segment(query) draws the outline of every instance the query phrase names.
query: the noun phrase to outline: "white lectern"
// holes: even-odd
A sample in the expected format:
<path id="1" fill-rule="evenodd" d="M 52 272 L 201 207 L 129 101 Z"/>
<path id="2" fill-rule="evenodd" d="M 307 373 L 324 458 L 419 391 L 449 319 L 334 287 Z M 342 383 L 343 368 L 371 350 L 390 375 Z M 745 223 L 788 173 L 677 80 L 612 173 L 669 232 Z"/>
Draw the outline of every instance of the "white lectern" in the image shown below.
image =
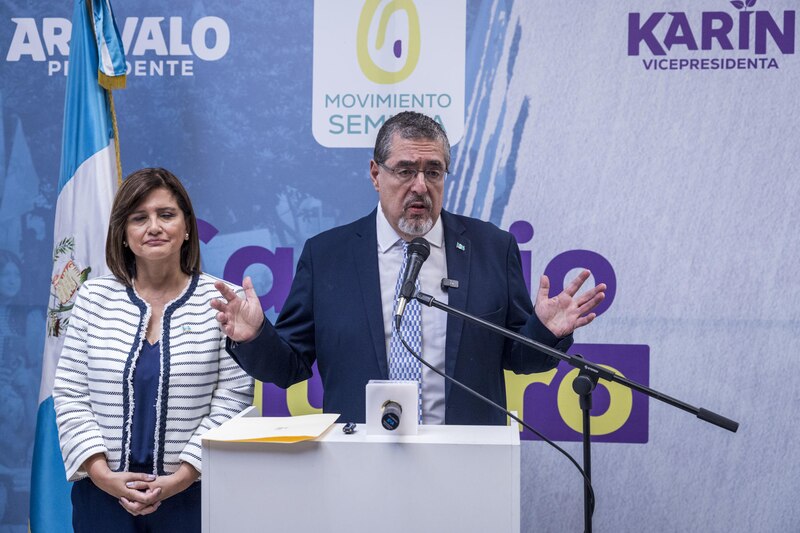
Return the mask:
<path id="1" fill-rule="evenodd" d="M 317 440 L 296 443 L 203 441 L 202 504 L 202 527 L 204 533 L 272 531 L 300 533 L 343 532 L 520 532 L 519 433 L 516 424 L 509 426 L 420 426 L 418 435 L 396 436 L 367 436 L 363 426 L 350 436 L 342 433 L 342 424 L 335 424 Z M 252 409 L 243 416 L 254 414 Z"/>

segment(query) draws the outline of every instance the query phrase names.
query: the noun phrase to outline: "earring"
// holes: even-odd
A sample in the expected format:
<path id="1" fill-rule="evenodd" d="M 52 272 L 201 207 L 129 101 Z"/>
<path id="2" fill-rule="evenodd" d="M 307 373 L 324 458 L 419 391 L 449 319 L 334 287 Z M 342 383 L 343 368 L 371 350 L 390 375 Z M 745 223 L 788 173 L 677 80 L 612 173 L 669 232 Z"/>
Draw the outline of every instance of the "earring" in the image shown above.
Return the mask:
<path id="1" fill-rule="evenodd" d="M 185 240 L 188 240 L 189 239 L 189 235 L 188 231 L 185 235 Z"/>
<path id="2" fill-rule="evenodd" d="M 125 241 L 123 241 L 123 246 L 127 248 L 128 247 L 128 243 Z"/>

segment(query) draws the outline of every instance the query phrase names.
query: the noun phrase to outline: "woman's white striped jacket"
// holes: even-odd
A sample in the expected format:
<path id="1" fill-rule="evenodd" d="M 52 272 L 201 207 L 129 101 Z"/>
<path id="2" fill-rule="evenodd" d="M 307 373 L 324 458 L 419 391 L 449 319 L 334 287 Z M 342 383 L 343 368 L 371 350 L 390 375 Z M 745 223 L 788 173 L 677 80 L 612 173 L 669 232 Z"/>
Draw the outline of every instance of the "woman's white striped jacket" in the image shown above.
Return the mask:
<path id="1" fill-rule="evenodd" d="M 130 465 L 131 429 L 135 399 L 133 395 L 133 375 L 145 336 L 151 310 L 132 288 L 127 288 L 111 275 L 86 281 L 80 289 L 71 315 L 56 373 L 53 392 L 60 443 L 68 480 L 75 481 L 88 475 L 82 469 L 83 462 L 93 454 L 104 453 L 112 471 L 126 471 Z M 253 381 L 225 351 L 225 337 L 209 304 L 210 298 L 221 297 L 213 285 L 216 278 L 205 274 L 194 274 L 182 294 L 165 306 L 160 340 L 161 366 L 157 399 L 153 474 L 160 475 L 173 473 L 183 460 L 201 471 L 201 434 L 231 418 L 251 404 L 253 395 Z"/>

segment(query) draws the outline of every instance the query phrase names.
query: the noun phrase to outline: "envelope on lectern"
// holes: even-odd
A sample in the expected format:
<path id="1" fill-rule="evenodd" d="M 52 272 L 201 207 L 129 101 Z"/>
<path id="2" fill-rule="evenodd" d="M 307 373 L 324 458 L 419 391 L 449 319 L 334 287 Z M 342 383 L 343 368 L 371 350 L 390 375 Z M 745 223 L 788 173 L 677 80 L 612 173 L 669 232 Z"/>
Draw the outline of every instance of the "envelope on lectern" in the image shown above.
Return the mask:
<path id="1" fill-rule="evenodd" d="M 340 415 L 336 414 L 318 414 L 288 417 L 241 417 L 235 418 L 203 435 L 202 440 L 237 442 L 272 442 L 293 443 L 317 438 L 333 425 Z"/>

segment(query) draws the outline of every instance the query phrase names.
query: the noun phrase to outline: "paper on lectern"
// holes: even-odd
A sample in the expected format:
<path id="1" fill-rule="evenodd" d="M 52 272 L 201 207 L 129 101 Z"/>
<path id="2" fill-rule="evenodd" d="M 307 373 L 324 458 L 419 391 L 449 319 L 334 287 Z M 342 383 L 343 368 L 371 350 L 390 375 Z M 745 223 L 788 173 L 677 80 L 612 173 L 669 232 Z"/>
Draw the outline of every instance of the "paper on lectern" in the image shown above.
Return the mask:
<path id="1" fill-rule="evenodd" d="M 276 442 L 291 443 L 314 439 L 320 436 L 341 416 L 337 414 L 316 414 L 290 417 L 242 417 L 233 419 L 203 435 L 202 440 L 236 442 Z"/>

